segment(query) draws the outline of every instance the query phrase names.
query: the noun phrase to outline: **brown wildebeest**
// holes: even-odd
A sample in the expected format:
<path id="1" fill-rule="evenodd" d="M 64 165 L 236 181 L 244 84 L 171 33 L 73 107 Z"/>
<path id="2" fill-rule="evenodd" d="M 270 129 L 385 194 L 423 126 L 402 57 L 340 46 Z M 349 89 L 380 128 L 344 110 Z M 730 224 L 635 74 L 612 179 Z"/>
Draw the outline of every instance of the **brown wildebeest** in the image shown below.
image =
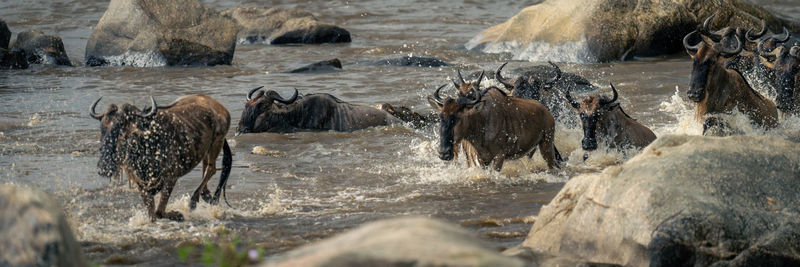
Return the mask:
<path id="1" fill-rule="evenodd" d="M 538 146 L 549 168 L 557 168 L 561 160 L 553 143 L 555 122 L 552 116 L 546 108 L 535 100 L 524 99 L 508 96 L 498 88 L 492 86 L 482 91 L 472 90 L 469 97 L 460 95 L 455 99 L 451 98 L 442 99 L 439 94 L 444 85 L 436 90 L 431 99 L 431 104 L 440 111 L 440 138 L 439 155 L 440 159 L 447 161 L 454 159 L 454 145 L 463 141 L 468 142 L 475 150 L 479 162 L 484 168 L 491 163 L 494 170 L 498 171 L 502 169 L 503 163 L 506 159 L 515 159 L 525 155 L 532 156 Z"/>
<path id="2" fill-rule="evenodd" d="M 786 113 L 794 115 L 800 115 L 800 42 L 796 41 L 785 43 L 790 40 L 790 36 L 784 27 L 784 32 L 783 36 L 775 35 L 769 38 L 761 40 L 758 45 L 759 57 L 763 65 L 775 72 L 770 82 L 777 92 L 776 104 L 778 109 Z"/>
<path id="3" fill-rule="evenodd" d="M 265 93 L 260 86 L 248 92 L 244 109 L 237 128 L 237 135 L 246 133 L 275 132 L 282 133 L 304 131 L 343 131 L 348 132 L 376 126 L 383 126 L 402 122 L 402 121 L 383 110 L 369 106 L 347 103 L 329 94 L 322 93 L 307 95 L 300 98 L 296 89 L 293 96 L 288 99 L 282 98 L 277 92 L 270 90 Z"/>
<path id="4" fill-rule="evenodd" d="M 191 197 L 190 208 L 194 209 L 201 195 L 208 202 L 215 205 L 224 189 L 231 170 L 232 158 L 231 151 L 225 137 L 230 125 L 230 115 L 224 107 L 212 98 L 204 95 L 192 95 L 179 98 L 167 106 L 159 108 L 151 96 L 151 106 L 141 111 L 136 107 L 127 103 L 119 107 L 112 103 L 103 114 L 97 114 L 94 109 L 102 97 L 93 103 L 90 109 L 90 116 L 101 121 L 101 146 L 98 167 L 100 176 L 112 177 L 121 170 L 137 185 L 148 211 L 151 222 L 161 217 L 179 221 L 183 219 L 183 215 L 176 211 L 165 212 L 166 205 L 177 180 L 189 172 L 202 161 L 203 165 L 203 177 L 202 181 Z M 216 160 L 221 150 L 224 150 L 222 172 L 219 183 L 213 197 L 208 190 L 206 184 L 216 171 Z M 156 209 L 153 196 L 161 191 L 161 198 Z"/>
<path id="5" fill-rule="evenodd" d="M 612 83 L 613 98 L 609 99 L 602 97 L 591 96 L 579 102 L 572 98 L 569 91 L 566 92 L 566 96 L 570 103 L 580 114 L 584 136 L 582 140 L 582 148 L 587 151 L 591 151 L 597 149 L 597 140 L 599 134 L 599 139 L 604 140 L 608 147 L 616 149 L 633 148 L 640 149 L 648 145 L 656 139 L 656 135 L 648 128 L 629 116 L 620 106 L 616 101 L 618 98 L 618 93 Z"/>
<path id="6" fill-rule="evenodd" d="M 733 41 L 737 44 L 733 48 L 725 46 L 731 39 L 708 32 L 707 23 L 703 27 L 688 34 L 683 38 L 683 43 L 693 61 L 693 67 L 690 78 L 689 90 L 687 94 L 690 99 L 698 104 L 695 110 L 695 116 L 699 119 L 707 115 L 724 114 L 729 114 L 736 109 L 750 118 L 751 122 L 763 128 L 774 128 L 777 124 L 777 109 L 773 103 L 752 89 L 741 73 L 735 70 L 726 68 L 727 60 L 741 52 L 744 44 L 738 35 L 733 35 Z M 714 117 L 704 120 L 704 135 L 711 128 L 725 128 L 725 123 Z M 699 32 L 710 41 L 702 40 L 694 45 L 689 45 L 690 40 Z"/>

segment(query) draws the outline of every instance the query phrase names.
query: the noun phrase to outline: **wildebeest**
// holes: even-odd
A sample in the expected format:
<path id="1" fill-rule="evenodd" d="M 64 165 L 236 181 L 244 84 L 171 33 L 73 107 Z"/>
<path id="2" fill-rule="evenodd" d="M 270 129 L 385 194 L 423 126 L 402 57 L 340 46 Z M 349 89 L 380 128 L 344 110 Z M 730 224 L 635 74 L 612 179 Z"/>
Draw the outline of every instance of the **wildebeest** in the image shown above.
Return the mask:
<path id="1" fill-rule="evenodd" d="M 303 131 L 354 131 L 370 127 L 388 125 L 402 122 L 401 120 L 382 110 L 369 106 L 347 103 L 329 94 L 322 93 L 307 95 L 300 98 L 296 89 L 292 97 L 284 99 L 277 92 L 270 90 L 265 92 L 258 87 L 251 90 L 247 93 L 245 106 L 237 130 L 237 135 L 246 133 L 273 132 L 285 133 Z"/>
<path id="2" fill-rule="evenodd" d="M 378 108 L 387 112 L 403 121 L 408 122 L 415 128 L 422 128 L 431 124 L 437 121 L 437 115 L 432 113 L 428 113 L 424 115 L 413 111 L 409 108 L 404 106 L 398 106 L 392 105 L 388 103 L 383 103 L 379 105 L 378 104 Z"/>
<path id="3" fill-rule="evenodd" d="M 479 162 L 484 168 L 491 163 L 493 169 L 500 171 L 506 159 L 515 159 L 524 155 L 533 156 L 537 144 L 549 168 L 557 168 L 561 160 L 553 143 L 555 122 L 549 111 L 542 105 L 534 100 L 524 99 L 508 96 L 497 87 L 490 87 L 482 91 L 472 90 L 469 96 L 458 95 L 456 99 L 450 98 L 442 99 L 439 93 L 446 86 L 441 86 L 433 93 L 431 104 L 440 111 L 440 138 L 439 155 L 440 159 L 447 161 L 454 159 L 454 145 L 466 140 L 474 149 Z"/>
<path id="4" fill-rule="evenodd" d="M 740 72 L 726 67 L 727 60 L 741 52 L 744 44 L 738 35 L 733 35 L 733 40 L 727 37 L 708 32 L 706 25 L 684 36 L 683 42 L 688 54 L 692 57 L 693 63 L 689 87 L 687 94 L 690 99 L 698 104 L 695 110 L 696 117 L 701 118 L 707 115 L 722 114 L 729 114 L 735 109 L 748 116 L 751 121 L 757 125 L 766 128 L 771 128 L 777 125 L 777 109 L 773 103 L 752 89 Z M 714 117 L 704 120 L 704 135 L 711 128 L 725 127 L 725 123 Z M 689 45 L 690 40 L 701 32 L 709 41 L 701 39 L 696 45 Z M 735 43 L 734 48 L 724 45 L 731 42 Z"/>
<path id="5" fill-rule="evenodd" d="M 796 41 L 788 43 L 790 35 L 785 30 L 783 36 L 776 35 L 766 39 L 762 39 L 758 45 L 759 57 L 763 65 L 775 72 L 770 82 L 777 92 L 776 104 L 778 109 L 786 113 L 794 115 L 800 115 L 800 74 L 800 43 Z M 768 44 L 771 40 L 772 44 Z"/>
<path id="6" fill-rule="evenodd" d="M 184 215 L 176 211 L 165 212 L 166 205 L 178 178 L 188 173 L 202 161 L 203 165 L 203 177 L 202 181 L 191 197 L 190 208 L 194 209 L 201 195 L 209 203 L 215 204 L 224 190 L 231 170 L 232 158 L 231 151 L 225 137 L 230 125 L 230 115 L 224 107 L 212 98 L 204 95 L 192 95 L 179 98 L 167 106 L 159 107 L 151 96 L 151 107 L 141 110 L 130 104 L 124 104 L 120 107 L 112 103 L 103 114 L 97 114 L 94 109 L 102 98 L 97 99 L 90 108 L 90 116 L 101 121 L 101 139 L 100 158 L 98 162 L 99 174 L 106 177 L 112 177 L 123 170 L 138 187 L 151 220 L 165 218 L 181 221 Z M 206 186 L 208 180 L 216 173 L 216 160 L 221 150 L 225 150 L 222 162 L 223 167 L 219 183 L 212 197 Z M 158 208 L 154 209 L 154 194 L 161 192 Z"/>
<path id="7" fill-rule="evenodd" d="M 546 80 L 531 76 L 520 76 L 512 80 L 504 78 L 501 73 L 502 69 L 509 63 L 505 61 L 495 72 L 495 79 L 502 84 L 507 90 L 512 91 L 512 96 L 540 101 L 542 100 L 542 91 L 547 91 L 552 89 L 556 82 L 558 82 L 562 75 L 562 71 L 557 65 L 552 62 L 547 62 L 552 66 L 555 71 L 554 76 Z"/>
<path id="8" fill-rule="evenodd" d="M 579 111 L 584 135 L 582 142 L 582 148 L 587 151 L 591 151 L 597 149 L 597 140 L 605 141 L 609 148 L 619 149 L 632 148 L 640 149 L 650 144 L 656 137 L 654 133 L 648 128 L 629 116 L 620 106 L 617 101 L 618 97 L 618 93 L 612 83 L 613 98 L 609 99 L 602 97 L 591 96 L 579 102 L 572 98 L 569 91 L 566 92 L 566 96 L 572 107 Z"/>

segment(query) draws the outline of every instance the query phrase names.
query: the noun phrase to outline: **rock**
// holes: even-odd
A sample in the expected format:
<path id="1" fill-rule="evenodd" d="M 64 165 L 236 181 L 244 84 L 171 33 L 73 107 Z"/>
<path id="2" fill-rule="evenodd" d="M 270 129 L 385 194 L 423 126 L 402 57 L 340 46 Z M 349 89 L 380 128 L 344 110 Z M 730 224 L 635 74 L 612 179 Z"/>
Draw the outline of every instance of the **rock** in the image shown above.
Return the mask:
<path id="1" fill-rule="evenodd" d="M 720 11 L 713 25 L 715 29 L 725 26 L 743 26 L 749 28 L 758 28 L 758 21 L 747 14 L 765 19 L 773 31 L 777 32 L 784 25 L 795 31 L 800 30 L 800 24 L 777 18 L 764 9 L 743 0 L 724 0 L 712 1 L 678 0 L 548 0 L 539 4 L 528 7 L 507 21 L 485 30 L 466 44 L 467 49 L 478 50 L 491 53 L 510 52 L 514 54 L 514 59 L 535 61 L 588 62 L 617 60 L 638 56 L 652 56 L 675 53 L 683 50 L 682 38 L 713 12 Z"/>
<path id="2" fill-rule="evenodd" d="M 223 11 L 223 15 L 232 19 L 237 22 L 239 28 L 238 43 L 256 43 L 283 44 L 299 43 L 308 44 L 351 42 L 350 32 L 337 26 L 321 22 L 309 12 L 293 9 L 289 9 L 258 7 L 240 7 Z"/>
<path id="3" fill-rule="evenodd" d="M 5 21 L 1 19 L 0 20 L 0 48 L 5 49 L 9 49 L 9 44 L 11 36 L 11 33 Z"/>
<path id="4" fill-rule="evenodd" d="M 263 266 L 456 266 L 524 266 L 523 262 L 516 258 L 504 256 L 464 229 L 437 220 L 419 217 L 409 217 L 384 220 L 363 225 L 358 228 L 331 238 L 290 251 L 267 261 Z"/>
<path id="5" fill-rule="evenodd" d="M 113 65 L 120 65 L 142 67 L 165 66 L 198 65 L 210 66 L 224 64 L 231 64 L 236 43 L 237 26 L 232 20 L 223 17 L 215 10 L 195 0 L 158 1 L 154 0 L 112 0 L 103 16 L 94 29 L 87 43 L 86 52 L 86 64 L 90 66 Z"/>
<path id="6" fill-rule="evenodd" d="M 377 60 L 357 63 L 360 64 L 380 66 L 401 66 L 424 67 L 434 67 L 449 66 L 450 64 L 440 59 L 433 57 L 404 56 L 403 57 Z"/>
<path id="7" fill-rule="evenodd" d="M 29 66 L 25 53 L 25 52 L 18 49 L 8 50 L 0 47 L 0 69 L 27 69 Z"/>
<path id="8" fill-rule="evenodd" d="M 28 30 L 18 34 L 16 39 L 11 49 L 18 49 L 24 51 L 29 64 L 34 64 L 57 65 L 72 66 L 68 56 L 67 55 L 61 38 L 57 36 L 47 35 L 38 30 Z"/>
<path id="9" fill-rule="evenodd" d="M 290 73 L 299 73 L 320 72 L 327 72 L 334 71 L 338 69 L 342 69 L 342 64 L 340 60 L 335 58 L 330 60 L 325 61 L 321 61 L 304 66 L 287 72 Z"/>
<path id="10" fill-rule="evenodd" d="M 777 137 L 765 136 L 749 136 L 713 137 L 668 135 L 660 137 L 638 155 L 622 165 L 608 168 L 600 174 L 584 175 L 572 178 L 549 204 L 543 207 L 523 245 L 538 253 L 587 261 L 632 266 L 707 266 L 711 265 L 758 266 L 797 266 L 800 262 L 800 190 L 800 145 Z"/>
<path id="11" fill-rule="evenodd" d="M 81 247 L 77 243 L 60 206 L 46 193 L 3 183 L 0 187 L 0 248 L 0 266 L 87 266 Z"/>

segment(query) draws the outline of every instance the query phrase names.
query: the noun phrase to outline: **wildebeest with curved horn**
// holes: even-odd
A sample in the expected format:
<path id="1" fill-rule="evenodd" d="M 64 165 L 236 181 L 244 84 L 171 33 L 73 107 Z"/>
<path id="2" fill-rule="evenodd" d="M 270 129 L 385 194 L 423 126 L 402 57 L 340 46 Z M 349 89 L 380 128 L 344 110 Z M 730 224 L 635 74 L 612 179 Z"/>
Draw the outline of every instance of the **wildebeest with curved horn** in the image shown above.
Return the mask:
<path id="1" fill-rule="evenodd" d="M 166 205 L 177 180 L 189 172 L 202 161 L 203 165 L 203 179 L 191 197 L 190 208 L 194 209 L 201 195 L 207 202 L 215 204 L 224 190 L 231 170 L 232 158 L 231 151 L 225 137 L 230 125 L 230 115 L 222 105 L 210 97 L 203 95 L 182 96 L 167 106 L 161 107 L 156 105 L 155 99 L 151 97 L 151 107 L 141 110 L 130 104 L 124 104 L 120 107 L 112 103 L 102 114 L 95 113 L 95 108 L 102 98 L 98 98 L 90 108 L 90 116 L 101 121 L 101 139 L 100 158 L 98 162 L 99 174 L 106 177 L 112 177 L 123 170 L 138 187 L 151 221 L 161 218 L 181 221 L 184 215 L 176 211 L 165 212 Z M 216 173 L 216 160 L 221 150 L 225 150 L 222 162 L 223 167 L 219 183 L 212 197 L 206 186 L 208 180 Z M 154 195 L 161 191 L 161 197 L 157 209 L 155 208 Z"/>
<path id="2" fill-rule="evenodd" d="M 770 38 L 762 39 L 758 44 L 759 57 L 763 65 L 775 72 L 770 82 L 777 92 L 776 104 L 778 109 L 786 113 L 794 115 L 800 115 L 800 42 L 796 41 L 787 43 L 790 39 L 790 36 L 784 27 L 784 34 L 771 36 Z M 768 44 L 771 40 L 772 44 Z M 771 48 L 766 47 L 771 46 Z"/>
<path id="3" fill-rule="evenodd" d="M 292 97 L 285 99 L 272 89 L 264 93 L 263 86 L 250 90 L 247 94 L 245 106 L 237 130 L 237 134 L 265 132 L 277 132 L 282 133 L 302 131 L 354 131 L 370 127 L 388 125 L 402 122 L 402 121 L 383 110 L 368 106 L 347 103 L 329 94 L 322 93 L 307 95 L 300 98 L 296 88 Z"/>
<path id="4" fill-rule="evenodd" d="M 568 102 L 562 95 L 566 88 L 556 88 L 557 83 L 562 87 L 568 87 L 577 84 L 578 80 L 575 80 L 576 77 L 580 78 L 580 76 L 573 75 L 572 80 L 566 81 L 561 81 L 564 74 L 560 68 L 555 63 L 548 61 L 552 68 L 552 76 L 548 77 L 539 77 L 542 75 L 531 75 L 534 73 L 525 73 L 514 79 L 509 79 L 502 76 L 502 70 L 509 62 L 505 62 L 494 73 L 495 79 L 500 83 L 516 97 L 536 100 L 545 106 L 549 110 L 556 120 L 569 126 L 577 126 L 577 121 L 573 120 L 578 114 L 573 110 L 568 107 Z"/>
<path id="5" fill-rule="evenodd" d="M 604 97 L 591 96 L 579 102 L 572 98 L 569 91 L 566 92 L 566 96 L 572 107 L 579 111 L 584 135 L 581 143 L 583 150 L 592 151 L 596 149 L 598 144 L 597 140 L 600 139 L 606 143 L 608 147 L 616 149 L 633 148 L 640 149 L 648 145 L 656 139 L 656 135 L 648 128 L 629 116 L 620 106 L 617 101 L 618 97 L 618 93 L 615 87 L 611 83 L 611 88 L 613 92 L 613 96 L 610 100 Z"/>
<path id="6" fill-rule="evenodd" d="M 686 35 L 682 41 L 693 62 L 693 66 L 690 78 L 689 90 L 687 94 L 690 99 L 698 104 L 695 110 L 695 117 L 701 118 L 707 115 L 722 114 L 729 114 L 736 109 L 747 116 L 756 125 L 766 128 L 771 128 L 777 126 L 777 110 L 774 104 L 753 89 L 739 71 L 726 68 L 726 60 L 741 52 L 744 44 L 738 35 L 733 35 L 733 40 L 710 32 L 708 28 L 708 23 L 715 15 L 711 15 L 704 23 L 702 27 Z M 711 128 L 725 128 L 725 123 L 712 116 L 704 121 L 704 135 Z M 708 38 L 710 43 L 701 39 L 696 45 L 690 45 L 690 40 L 699 33 Z M 726 46 L 730 41 L 734 41 L 735 47 Z"/>
<path id="7" fill-rule="evenodd" d="M 446 86 L 441 86 L 432 94 L 431 104 L 440 111 L 440 138 L 439 155 L 440 159 L 447 161 L 454 159 L 454 145 L 466 140 L 475 149 L 479 163 L 485 167 L 492 163 L 492 168 L 498 171 L 502 169 L 503 164 L 506 159 L 515 159 L 525 155 L 532 156 L 538 146 L 549 168 L 557 168 L 561 160 L 553 143 L 555 122 L 549 111 L 541 104 L 534 100 L 524 99 L 508 96 L 497 87 L 490 87 L 482 91 L 472 90 L 469 96 L 459 95 L 456 99 L 450 98 L 442 99 L 439 93 Z"/>

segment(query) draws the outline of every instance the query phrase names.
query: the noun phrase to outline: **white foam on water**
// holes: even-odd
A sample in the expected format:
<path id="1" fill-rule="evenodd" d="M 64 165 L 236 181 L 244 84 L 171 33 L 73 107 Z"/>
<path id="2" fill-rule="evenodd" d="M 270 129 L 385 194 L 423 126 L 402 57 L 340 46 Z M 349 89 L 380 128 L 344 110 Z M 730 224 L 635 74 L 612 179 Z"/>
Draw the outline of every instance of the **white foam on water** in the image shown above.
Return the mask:
<path id="1" fill-rule="evenodd" d="M 588 42 L 584 39 L 578 41 L 556 44 L 540 41 L 535 41 L 524 45 L 515 40 L 500 42 L 494 42 L 483 44 L 480 43 L 483 38 L 482 35 L 478 35 L 465 44 L 466 49 L 472 50 L 481 45 L 486 45 L 480 49 L 485 53 L 509 53 L 513 55 L 512 60 L 522 60 L 534 62 L 542 62 L 551 61 L 558 62 L 581 63 L 596 62 L 597 58 L 592 54 L 588 46 Z"/>
<path id="2" fill-rule="evenodd" d="M 135 52 L 127 51 L 122 55 L 103 57 L 108 63 L 109 66 L 122 66 L 145 67 L 162 67 L 167 65 L 167 61 L 165 57 L 160 53 L 156 52 Z"/>

